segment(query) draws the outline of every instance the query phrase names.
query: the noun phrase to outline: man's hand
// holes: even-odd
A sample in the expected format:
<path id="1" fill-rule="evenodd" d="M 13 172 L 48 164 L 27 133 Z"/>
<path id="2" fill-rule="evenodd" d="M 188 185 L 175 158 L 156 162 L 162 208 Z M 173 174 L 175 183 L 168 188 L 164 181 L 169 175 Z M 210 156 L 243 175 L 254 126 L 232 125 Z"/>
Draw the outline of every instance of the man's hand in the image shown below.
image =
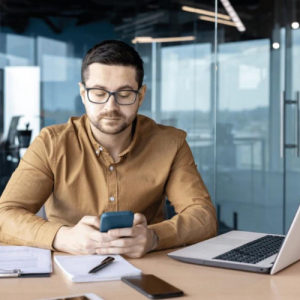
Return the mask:
<path id="1" fill-rule="evenodd" d="M 134 222 L 132 228 L 115 229 L 108 231 L 107 235 L 113 239 L 110 241 L 103 241 L 99 243 L 100 247 L 96 250 L 98 254 L 121 254 L 131 258 L 140 258 L 148 252 L 153 250 L 157 247 L 158 243 L 158 238 L 154 231 L 147 227 L 147 221 L 144 215 L 137 212 L 134 216 Z"/>
<path id="2" fill-rule="evenodd" d="M 60 228 L 55 237 L 53 244 L 53 246 L 56 250 L 73 254 L 95 254 L 97 248 L 101 247 L 101 243 L 115 240 L 118 238 L 99 231 L 100 222 L 99 217 L 91 216 L 85 216 L 73 227 L 66 227 L 64 226 Z"/>

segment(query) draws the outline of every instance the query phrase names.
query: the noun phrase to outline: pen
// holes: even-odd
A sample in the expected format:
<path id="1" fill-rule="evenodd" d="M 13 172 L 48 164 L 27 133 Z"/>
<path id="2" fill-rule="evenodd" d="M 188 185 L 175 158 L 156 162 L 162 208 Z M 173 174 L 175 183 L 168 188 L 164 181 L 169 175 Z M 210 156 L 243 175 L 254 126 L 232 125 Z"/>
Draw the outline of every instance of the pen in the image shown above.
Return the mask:
<path id="1" fill-rule="evenodd" d="M 90 269 L 89 273 L 95 273 L 102 269 L 103 268 L 110 264 L 114 261 L 114 258 L 112 257 L 108 257 L 104 259 L 99 265 L 95 267 L 91 270 Z"/>

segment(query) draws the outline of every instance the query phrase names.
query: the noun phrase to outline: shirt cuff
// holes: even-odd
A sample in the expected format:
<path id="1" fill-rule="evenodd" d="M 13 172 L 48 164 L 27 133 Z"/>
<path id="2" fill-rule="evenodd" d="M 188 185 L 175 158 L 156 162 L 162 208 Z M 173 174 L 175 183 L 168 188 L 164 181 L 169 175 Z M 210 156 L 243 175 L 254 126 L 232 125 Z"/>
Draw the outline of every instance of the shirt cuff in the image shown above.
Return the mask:
<path id="1" fill-rule="evenodd" d="M 158 244 L 154 251 L 157 250 L 161 250 L 173 247 L 174 244 L 176 244 L 177 235 L 174 231 L 173 227 L 168 224 L 168 220 L 163 222 L 151 225 L 148 226 L 148 228 L 152 229 L 156 234 L 158 238 Z"/>
<path id="2" fill-rule="evenodd" d="M 36 240 L 36 246 L 40 248 L 48 249 L 54 251 L 56 250 L 53 247 L 53 242 L 58 231 L 63 225 L 64 224 L 49 222 L 48 221 L 44 223 L 39 230 L 35 240 Z"/>

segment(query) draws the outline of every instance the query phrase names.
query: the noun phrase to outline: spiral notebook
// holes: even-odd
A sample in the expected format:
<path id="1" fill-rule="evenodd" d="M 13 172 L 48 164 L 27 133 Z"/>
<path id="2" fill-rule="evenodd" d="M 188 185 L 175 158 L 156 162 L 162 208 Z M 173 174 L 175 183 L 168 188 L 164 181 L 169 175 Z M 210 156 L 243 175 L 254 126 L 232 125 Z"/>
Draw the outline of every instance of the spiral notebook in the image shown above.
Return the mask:
<path id="1" fill-rule="evenodd" d="M 121 256 L 119 255 L 108 255 L 116 259 L 111 264 L 97 272 L 98 273 L 89 274 L 89 271 L 102 262 L 107 256 L 105 255 L 84 255 L 74 256 L 56 255 L 54 258 L 55 262 L 61 269 L 67 277 L 69 279 L 74 282 L 86 282 L 105 281 L 120 280 L 124 276 L 137 276 L 141 274 L 141 270 L 138 269 L 132 265 Z"/>

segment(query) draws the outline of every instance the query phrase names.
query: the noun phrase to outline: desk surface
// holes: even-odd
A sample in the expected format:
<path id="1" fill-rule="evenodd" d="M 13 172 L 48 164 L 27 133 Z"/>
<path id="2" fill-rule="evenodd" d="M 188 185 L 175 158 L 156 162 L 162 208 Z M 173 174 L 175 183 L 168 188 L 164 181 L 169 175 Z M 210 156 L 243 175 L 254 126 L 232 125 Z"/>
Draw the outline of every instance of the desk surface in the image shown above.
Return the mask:
<path id="1" fill-rule="evenodd" d="M 143 271 L 146 274 L 153 274 L 181 289 L 185 292 L 186 296 L 181 298 L 182 299 L 244 300 L 293 299 L 298 300 L 300 296 L 300 262 L 295 264 L 273 276 L 269 275 L 222 269 L 184 263 L 176 261 L 166 256 L 169 251 L 152 252 L 141 259 L 128 259 L 132 264 Z M 38 278 L 0 279 L 0 298 L 8 300 L 28 300 L 65 295 L 92 292 L 106 300 L 114 299 L 148 299 L 121 281 L 100 282 L 92 283 L 73 283 L 66 278 L 58 267 L 53 263 L 54 271 L 50 278 Z"/>

